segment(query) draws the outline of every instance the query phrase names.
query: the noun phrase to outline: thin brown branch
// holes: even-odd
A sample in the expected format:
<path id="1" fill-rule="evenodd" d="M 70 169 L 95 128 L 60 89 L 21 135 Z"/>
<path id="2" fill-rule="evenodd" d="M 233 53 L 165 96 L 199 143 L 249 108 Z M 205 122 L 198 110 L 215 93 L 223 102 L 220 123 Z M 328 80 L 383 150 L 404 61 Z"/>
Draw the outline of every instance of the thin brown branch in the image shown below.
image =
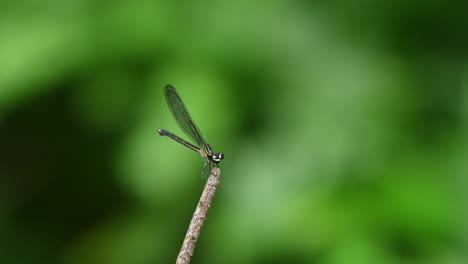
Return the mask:
<path id="1" fill-rule="evenodd" d="M 195 247 L 205 220 L 212 201 L 221 178 L 221 172 L 219 168 L 215 167 L 211 171 L 210 175 L 206 183 L 202 194 L 194 213 L 185 237 L 183 243 L 176 261 L 176 264 L 186 264 L 190 263 L 191 257 L 193 256 Z"/>

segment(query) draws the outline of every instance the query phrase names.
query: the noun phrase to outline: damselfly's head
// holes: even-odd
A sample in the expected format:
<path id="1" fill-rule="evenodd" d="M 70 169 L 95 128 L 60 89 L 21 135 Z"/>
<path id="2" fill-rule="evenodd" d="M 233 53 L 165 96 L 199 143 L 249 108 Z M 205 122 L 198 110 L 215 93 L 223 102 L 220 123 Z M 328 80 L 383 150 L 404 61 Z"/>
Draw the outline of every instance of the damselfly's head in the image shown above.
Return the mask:
<path id="1" fill-rule="evenodd" d="M 217 153 L 209 154 L 209 158 L 214 162 L 217 164 L 222 160 L 224 159 L 224 153 L 221 152 Z"/>

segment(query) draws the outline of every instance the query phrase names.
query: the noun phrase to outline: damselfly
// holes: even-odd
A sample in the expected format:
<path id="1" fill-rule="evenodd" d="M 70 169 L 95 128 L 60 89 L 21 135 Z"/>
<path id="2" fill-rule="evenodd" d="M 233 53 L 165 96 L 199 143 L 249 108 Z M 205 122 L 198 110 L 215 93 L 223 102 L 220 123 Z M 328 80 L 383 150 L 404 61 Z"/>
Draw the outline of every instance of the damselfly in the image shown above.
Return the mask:
<path id="1" fill-rule="evenodd" d="M 166 101 L 172 114 L 180 127 L 185 134 L 194 141 L 195 141 L 198 146 L 192 144 L 164 129 L 158 129 L 159 134 L 162 136 L 167 136 L 192 150 L 198 152 L 206 160 L 202 171 L 202 177 L 205 173 L 205 171 L 213 166 L 218 166 L 218 164 L 224 157 L 224 153 L 220 152 L 214 152 L 212 148 L 205 140 L 200 130 L 192 118 L 173 85 L 167 84 L 164 89 Z"/>

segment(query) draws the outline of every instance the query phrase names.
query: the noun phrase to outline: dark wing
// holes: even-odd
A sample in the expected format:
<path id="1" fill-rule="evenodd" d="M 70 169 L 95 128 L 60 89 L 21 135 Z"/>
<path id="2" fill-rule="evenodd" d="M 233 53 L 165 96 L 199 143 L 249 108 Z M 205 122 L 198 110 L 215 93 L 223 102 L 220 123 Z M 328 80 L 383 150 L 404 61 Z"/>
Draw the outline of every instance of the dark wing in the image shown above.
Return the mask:
<path id="1" fill-rule="evenodd" d="M 195 123 L 177 92 L 175 88 L 169 84 L 165 86 L 165 97 L 168 105 L 172 113 L 178 124 L 184 133 L 193 140 L 200 146 L 203 146 L 206 142 L 201 132 Z"/>

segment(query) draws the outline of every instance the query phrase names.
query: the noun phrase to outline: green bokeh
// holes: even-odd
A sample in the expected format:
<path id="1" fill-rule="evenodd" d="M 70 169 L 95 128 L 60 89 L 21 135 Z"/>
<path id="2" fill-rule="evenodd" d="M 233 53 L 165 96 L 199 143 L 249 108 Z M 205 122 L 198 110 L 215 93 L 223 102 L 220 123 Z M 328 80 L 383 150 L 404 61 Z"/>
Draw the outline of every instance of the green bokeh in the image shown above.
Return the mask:
<path id="1" fill-rule="evenodd" d="M 466 201 L 467 185 L 468 58 L 467 4 L 438 1 L 394 1 L 379 3 L 368 1 L 309 2 L 305 1 L 233 1 L 193 3 L 185 1 L 49 1 L 38 3 L 30 1 L 0 3 L 0 263 L 130 264 L 173 263 L 204 184 L 200 174 L 204 159 L 156 133 L 157 128 L 163 127 L 183 137 L 164 102 L 163 87 L 168 83 L 175 85 L 210 144 L 227 156 L 221 164 L 223 178 L 191 263 L 408 263 L 455 264 L 468 262 Z"/>

